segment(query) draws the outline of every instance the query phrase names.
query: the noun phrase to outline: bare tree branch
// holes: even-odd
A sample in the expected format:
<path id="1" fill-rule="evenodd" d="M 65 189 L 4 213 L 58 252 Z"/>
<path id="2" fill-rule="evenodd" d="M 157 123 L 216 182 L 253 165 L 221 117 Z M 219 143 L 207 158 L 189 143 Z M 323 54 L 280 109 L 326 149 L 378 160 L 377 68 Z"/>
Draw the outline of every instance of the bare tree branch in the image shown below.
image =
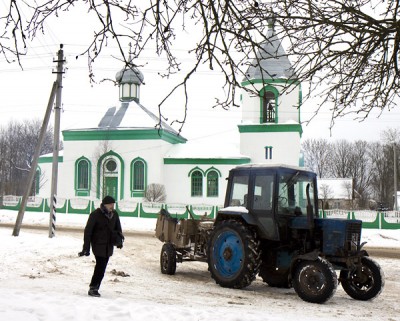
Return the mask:
<path id="1" fill-rule="evenodd" d="M 46 23 L 52 17 L 62 18 L 79 10 L 86 11 L 88 16 L 96 22 L 87 25 L 94 31 L 92 40 L 78 57 L 87 56 L 90 79 L 95 82 L 93 64 L 107 46 L 117 45 L 119 53 L 116 57 L 128 66 L 142 57 L 145 49 L 153 46 L 157 55 L 167 60 L 168 66 L 162 76 L 166 78 L 178 73 L 182 80 L 161 101 L 160 106 L 181 86 L 185 99 L 183 119 L 170 121 L 185 124 L 189 106 L 188 101 L 188 84 L 201 65 L 218 72 L 225 77 L 226 97 L 217 97 L 216 105 L 226 109 L 237 105 L 237 88 L 243 88 L 242 83 L 246 79 L 246 71 L 262 48 L 262 44 L 270 40 L 266 38 L 270 17 L 275 19 L 276 34 L 288 44 L 285 55 L 291 60 L 295 72 L 292 79 L 288 79 L 287 88 L 295 81 L 307 83 L 308 91 L 303 100 L 309 99 L 316 95 L 322 98 L 315 113 L 321 112 L 321 108 L 330 108 L 332 127 L 336 119 L 351 113 L 359 122 L 368 117 L 373 110 L 383 111 L 396 108 L 400 84 L 399 56 L 400 34 L 399 3 L 395 0 L 384 3 L 374 0 L 285 0 L 265 2 L 250 0 L 183 0 L 134 2 L 129 0 L 40 0 L 34 2 L 10 0 L 8 12 L 0 18 L 5 30 L 0 36 L 0 53 L 11 63 L 14 55 L 20 64 L 20 57 L 26 54 L 26 42 L 45 32 Z M 184 69 L 176 47 L 183 31 L 192 35 L 186 52 L 194 61 L 191 67 Z M 29 8 L 32 15 L 23 20 L 21 14 L 22 8 Z M 257 94 L 256 88 L 245 88 Z M 128 43 L 133 44 L 128 55 Z M 275 75 L 268 75 L 273 80 Z"/>

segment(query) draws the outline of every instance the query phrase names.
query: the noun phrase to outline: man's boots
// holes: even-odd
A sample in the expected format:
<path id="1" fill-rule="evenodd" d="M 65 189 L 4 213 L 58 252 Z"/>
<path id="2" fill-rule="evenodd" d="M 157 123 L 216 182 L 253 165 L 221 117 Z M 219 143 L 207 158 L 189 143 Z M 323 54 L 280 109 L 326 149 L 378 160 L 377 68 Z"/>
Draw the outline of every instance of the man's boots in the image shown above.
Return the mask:
<path id="1" fill-rule="evenodd" d="M 101 296 L 99 292 L 98 291 L 98 287 L 93 287 L 91 286 L 88 292 L 88 295 L 91 296 L 95 297 L 99 297 Z"/>

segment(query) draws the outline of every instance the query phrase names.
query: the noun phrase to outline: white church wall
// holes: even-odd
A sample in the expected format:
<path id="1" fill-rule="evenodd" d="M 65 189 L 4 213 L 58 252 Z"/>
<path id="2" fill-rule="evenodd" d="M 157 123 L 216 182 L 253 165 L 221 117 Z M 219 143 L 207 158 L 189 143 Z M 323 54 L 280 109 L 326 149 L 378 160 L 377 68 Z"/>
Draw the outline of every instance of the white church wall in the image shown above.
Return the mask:
<path id="1" fill-rule="evenodd" d="M 134 140 L 130 141 L 113 141 L 113 145 L 116 148 L 112 150 L 123 158 L 125 167 L 124 174 L 124 193 L 123 198 L 134 198 L 131 194 L 131 164 L 134 159 L 139 158 L 145 161 L 147 168 L 147 176 L 146 185 L 153 183 L 163 183 L 160 179 L 162 175 L 162 169 L 163 163 L 162 159 L 163 155 L 163 150 L 167 144 L 166 142 L 159 140 Z M 135 197 L 136 201 L 141 201 L 143 197 Z"/>
<path id="2" fill-rule="evenodd" d="M 41 181 L 38 196 L 43 198 L 45 199 L 50 197 L 51 189 L 52 169 L 52 164 L 51 162 L 49 163 L 39 163 L 38 166 L 40 167 L 41 177 Z M 59 163 L 59 171 L 62 171 L 63 167 L 63 163 Z"/>
<path id="3" fill-rule="evenodd" d="M 209 164 L 205 165 L 196 165 L 190 164 L 186 165 L 178 164 L 165 165 L 164 180 L 166 188 L 167 198 L 167 203 L 199 204 L 205 204 L 218 206 L 222 206 L 224 202 L 227 183 L 226 179 L 229 174 L 229 170 L 236 165 L 213 165 Z M 207 183 L 205 176 L 203 179 L 203 196 L 195 197 L 191 197 L 191 178 L 189 175 L 190 171 L 197 167 L 205 172 L 212 167 L 216 168 L 221 173 L 221 177 L 219 177 L 218 197 L 207 197 L 206 183 Z"/>
<path id="4" fill-rule="evenodd" d="M 278 111 L 279 115 L 278 119 L 279 123 L 284 123 L 289 121 L 293 121 L 298 122 L 299 118 L 299 112 L 298 108 L 299 102 L 299 92 L 298 88 L 292 88 L 284 90 L 284 86 L 277 84 L 272 84 L 280 93 L 278 100 Z M 259 124 L 260 122 L 260 96 L 244 91 L 242 93 L 242 123 Z M 263 88 L 262 84 L 254 84 L 255 89 L 259 91 Z"/>
<path id="5" fill-rule="evenodd" d="M 91 188 L 89 198 L 97 198 L 98 164 L 98 159 L 106 152 L 111 150 L 122 158 L 124 165 L 124 181 L 123 185 L 124 195 L 121 195 L 121 176 L 119 176 L 119 194 L 118 198 L 131 198 L 131 161 L 138 157 L 142 158 L 147 163 L 147 184 L 154 183 L 158 183 L 163 184 L 162 178 L 163 164 L 163 156 L 166 149 L 170 147 L 170 144 L 161 140 L 133 140 L 129 141 L 121 140 L 116 140 L 112 141 L 64 141 L 63 162 L 59 163 L 58 180 L 58 195 L 67 198 L 71 198 L 76 197 L 75 192 L 75 164 L 78 159 L 85 156 L 91 163 Z M 52 163 L 42 163 L 39 164 L 44 177 L 45 184 L 41 186 L 39 194 L 44 197 L 50 196 L 51 182 Z M 120 167 L 120 161 L 118 157 L 114 157 Z M 141 196 L 138 201 L 142 200 Z"/>
<path id="6" fill-rule="evenodd" d="M 105 146 L 101 146 L 98 141 L 64 141 L 64 149 L 63 170 L 59 172 L 59 181 L 58 194 L 69 199 L 75 197 L 75 163 L 79 158 L 84 157 L 90 161 L 91 165 L 91 178 L 90 182 L 91 188 L 89 197 L 94 199 L 96 194 L 97 174 L 96 167 L 98 158 Z"/>
<path id="7" fill-rule="evenodd" d="M 291 88 L 286 91 L 279 97 L 278 104 L 278 109 L 279 117 L 278 119 L 279 123 L 295 122 L 299 122 L 299 94 L 298 89 Z"/>
<path id="8" fill-rule="evenodd" d="M 260 122 L 260 97 L 257 95 L 253 93 L 248 93 L 244 90 L 242 93 L 242 104 L 241 102 L 242 110 L 242 123 L 259 124 Z M 259 91 L 261 88 L 261 84 L 255 84 L 256 89 Z M 243 106 L 247 106 L 244 109 Z"/>
<path id="9" fill-rule="evenodd" d="M 252 163 L 257 163 L 284 164 L 296 166 L 299 166 L 300 144 L 300 135 L 296 132 L 279 132 L 275 133 L 241 133 L 241 142 L 240 146 L 242 154 L 250 157 Z M 272 146 L 272 158 L 266 157 L 266 153 L 265 146 Z"/>

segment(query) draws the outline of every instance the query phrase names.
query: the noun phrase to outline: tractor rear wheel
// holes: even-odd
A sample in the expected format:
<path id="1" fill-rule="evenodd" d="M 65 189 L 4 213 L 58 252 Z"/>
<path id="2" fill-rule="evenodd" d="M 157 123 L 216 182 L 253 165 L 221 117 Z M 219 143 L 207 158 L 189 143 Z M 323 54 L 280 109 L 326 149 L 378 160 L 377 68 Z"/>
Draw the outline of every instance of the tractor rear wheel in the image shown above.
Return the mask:
<path id="1" fill-rule="evenodd" d="M 299 297 L 305 301 L 313 303 L 323 303 L 330 299 L 335 293 L 337 286 L 337 278 L 336 273 L 333 268 L 332 264 L 324 259 L 320 258 L 315 261 L 302 261 L 295 269 L 293 280 L 293 286 Z"/>
<path id="2" fill-rule="evenodd" d="M 208 267 L 212 277 L 219 286 L 231 288 L 243 288 L 249 285 L 255 279 L 258 272 L 261 260 L 259 247 L 260 243 L 257 239 L 256 234 L 250 228 L 240 221 L 234 220 L 226 220 L 218 224 L 213 230 L 209 240 L 208 249 Z"/>
<path id="3" fill-rule="evenodd" d="M 176 251 L 174 247 L 171 243 L 164 243 L 164 244 L 161 251 L 160 257 L 160 261 L 161 273 L 163 274 L 174 275 L 176 271 Z"/>
<path id="4" fill-rule="evenodd" d="M 362 257 L 361 260 L 361 269 L 359 274 L 356 268 L 353 272 L 344 271 L 346 270 L 341 271 L 340 278 L 342 286 L 344 290 L 348 295 L 354 299 L 359 300 L 366 301 L 374 298 L 380 294 L 384 286 L 384 274 L 378 263 L 368 257 Z"/>

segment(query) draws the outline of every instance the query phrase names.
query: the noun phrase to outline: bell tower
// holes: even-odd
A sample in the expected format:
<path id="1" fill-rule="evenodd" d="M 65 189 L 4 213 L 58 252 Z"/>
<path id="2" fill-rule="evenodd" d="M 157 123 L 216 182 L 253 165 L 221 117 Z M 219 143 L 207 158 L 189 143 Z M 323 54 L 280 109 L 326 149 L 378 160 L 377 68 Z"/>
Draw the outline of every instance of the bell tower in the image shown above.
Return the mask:
<path id="1" fill-rule="evenodd" d="M 302 130 L 300 118 L 301 94 L 301 85 L 283 48 L 280 40 L 276 34 L 273 20 L 270 18 L 268 33 L 266 38 L 249 67 L 242 82 L 243 89 L 241 97 L 242 111 L 242 120 L 238 127 L 240 135 L 240 150 L 242 154 L 250 157 L 252 163 L 286 164 L 298 166 L 300 159 L 300 141 Z"/>

